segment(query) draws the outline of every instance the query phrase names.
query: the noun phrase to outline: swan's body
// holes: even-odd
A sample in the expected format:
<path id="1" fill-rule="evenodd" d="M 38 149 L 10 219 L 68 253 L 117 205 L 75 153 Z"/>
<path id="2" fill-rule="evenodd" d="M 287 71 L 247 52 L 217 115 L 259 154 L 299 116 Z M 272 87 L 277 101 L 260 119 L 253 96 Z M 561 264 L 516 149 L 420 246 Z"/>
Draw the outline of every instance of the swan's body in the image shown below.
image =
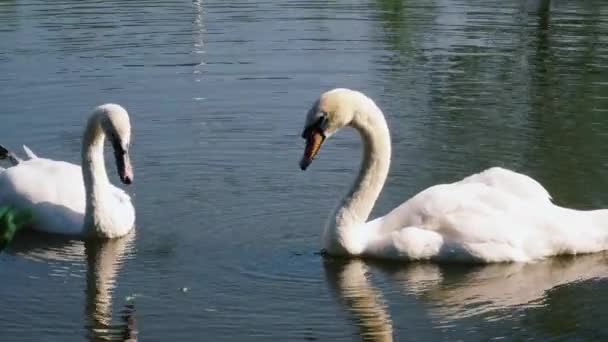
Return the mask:
<path id="1" fill-rule="evenodd" d="M 128 194 L 110 183 L 106 173 L 103 152 L 103 147 L 106 134 L 108 134 L 113 145 L 121 180 L 126 184 L 131 184 L 132 172 L 127 152 L 130 139 L 130 126 L 128 114 L 123 108 L 117 105 L 108 104 L 98 107 L 88 122 L 83 139 L 82 160 L 83 167 L 66 162 L 37 157 L 32 151 L 26 148 L 29 160 L 10 159 L 14 165 L 0 173 L 0 205 L 9 204 L 18 208 L 31 210 L 33 215 L 32 228 L 45 232 L 86 237 L 113 238 L 127 234 L 134 227 L 135 213 Z"/>
<path id="2" fill-rule="evenodd" d="M 301 165 L 304 170 L 311 162 L 325 138 L 344 126 L 354 127 L 361 134 L 364 147 L 362 167 L 353 187 L 342 201 L 330 219 L 323 235 L 323 247 L 330 255 L 365 256 L 391 259 L 478 262 L 530 261 L 553 255 L 599 252 L 608 248 L 608 210 L 582 211 L 564 208 L 554 205 L 548 192 L 537 182 L 530 177 L 500 168 L 492 168 L 454 183 L 437 185 L 424 190 L 383 217 L 366 222 L 386 179 L 390 163 L 390 136 L 383 114 L 373 101 L 361 93 L 346 89 L 336 89 L 322 95 L 309 112 L 304 135 L 308 143 Z"/>

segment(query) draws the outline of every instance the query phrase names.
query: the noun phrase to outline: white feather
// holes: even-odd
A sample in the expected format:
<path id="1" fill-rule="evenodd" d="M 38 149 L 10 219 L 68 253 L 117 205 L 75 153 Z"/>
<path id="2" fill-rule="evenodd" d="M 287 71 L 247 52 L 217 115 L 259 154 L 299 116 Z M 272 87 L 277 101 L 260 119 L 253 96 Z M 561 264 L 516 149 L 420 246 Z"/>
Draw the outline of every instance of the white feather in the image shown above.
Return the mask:
<path id="1" fill-rule="evenodd" d="M 106 130 L 112 129 L 128 143 L 130 135 L 130 127 L 127 112 L 119 105 L 105 105 L 97 108 L 88 123 L 83 142 L 82 158 L 84 170 L 79 166 L 71 163 L 36 157 L 25 145 L 26 152 L 31 159 L 24 161 L 0 173 L 0 205 L 10 204 L 19 208 L 33 210 L 33 229 L 52 233 L 83 236 L 95 235 L 99 237 L 110 238 L 126 235 L 134 225 L 135 213 L 128 194 L 111 184 L 108 180 L 103 159 L 103 139 Z M 83 172 L 87 175 L 85 182 Z"/>
<path id="2" fill-rule="evenodd" d="M 27 156 L 31 159 L 34 159 L 39 157 L 28 147 L 29 146 L 24 145 L 23 144 L 23 148 Z"/>
<path id="3" fill-rule="evenodd" d="M 323 236 L 323 246 L 331 254 L 406 260 L 426 260 L 472 262 L 495 262 L 518 261 L 525 262 L 561 254 L 591 253 L 608 249 L 608 210 L 585 211 L 563 208 L 552 203 L 548 191 L 532 178 L 506 169 L 495 167 L 453 183 L 437 185 L 422 191 L 383 217 L 366 222 L 386 180 L 390 163 L 390 136 L 383 114 L 373 101 L 361 93 L 346 89 L 338 89 L 323 94 L 309 113 L 307 124 L 315 120 L 315 112 L 327 113 L 329 119 L 327 137 L 343 126 L 352 126 L 360 132 L 364 146 L 364 158 L 361 170 L 353 187 L 342 201 L 330 219 Z M 332 127 L 332 121 L 342 123 Z"/>

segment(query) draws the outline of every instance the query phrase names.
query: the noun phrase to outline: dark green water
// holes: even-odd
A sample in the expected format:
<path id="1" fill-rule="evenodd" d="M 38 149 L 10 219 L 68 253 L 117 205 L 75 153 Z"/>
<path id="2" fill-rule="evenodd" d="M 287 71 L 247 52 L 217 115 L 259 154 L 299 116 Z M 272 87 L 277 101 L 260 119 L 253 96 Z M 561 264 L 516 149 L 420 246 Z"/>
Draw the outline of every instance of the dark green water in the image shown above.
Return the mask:
<path id="1" fill-rule="evenodd" d="M 27 235 L 19 237 L 7 253 L 0 255 L 0 340 L 5 341 L 70 341 L 120 339 L 136 333 L 140 341 L 217 341 L 490 340 L 607 340 L 605 319 L 608 302 L 608 254 L 554 259 L 532 265 L 440 266 L 429 264 L 400 265 L 324 260 L 316 254 L 324 221 L 356 172 L 360 156 L 358 140 L 353 132 L 342 132 L 327 145 L 311 169 L 303 174 L 297 166 L 303 147 L 300 135 L 305 112 L 321 91 L 338 86 L 360 89 L 375 99 L 387 116 L 393 139 L 393 160 L 389 179 L 373 214 L 381 215 L 430 185 L 452 181 L 495 164 L 531 175 L 547 187 L 558 204 L 578 208 L 608 207 L 608 48 L 608 4 L 603 1 L 466 1 L 462 0 L 364 1 L 84 1 L 0 0 L 0 143 L 17 150 L 24 142 L 40 155 L 77 163 L 84 121 L 94 106 L 111 101 L 123 104 L 132 115 L 135 183 L 130 189 L 137 211 L 137 230 L 128 238 L 100 246 Z"/>

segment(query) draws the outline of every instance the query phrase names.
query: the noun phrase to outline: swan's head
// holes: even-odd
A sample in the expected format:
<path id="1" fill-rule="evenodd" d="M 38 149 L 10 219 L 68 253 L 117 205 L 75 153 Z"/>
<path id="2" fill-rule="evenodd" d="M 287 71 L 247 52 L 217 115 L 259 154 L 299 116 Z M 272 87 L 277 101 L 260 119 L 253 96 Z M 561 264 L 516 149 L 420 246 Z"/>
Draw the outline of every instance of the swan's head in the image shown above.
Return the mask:
<path id="1" fill-rule="evenodd" d="M 362 98 L 367 99 L 365 95 L 357 91 L 342 88 L 338 88 L 323 93 L 308 112 L 306 116 L 305 124 L 302 136 L 306 141 L 306 145 L 303 157 L 300 162 L 301 169 L 304 170 L 310 165 L 318 152 L 323 142 L 339 129 L 352 124 L 355 119 Z"/>
<path id="2" fill-rule="evenodd" d="M 131 134 L 131 128 L 129 116 L 127 112 L 122 106 L 115 104 L 105 104 L 96 108 L 95 113 L 99 115 L 101 128 L 111 143 L 114 151 L 118 173 L 121 181 L 125 184 L 131 184 L 133 180 L 133 173 L 129 155 L 129 150 Z"/>

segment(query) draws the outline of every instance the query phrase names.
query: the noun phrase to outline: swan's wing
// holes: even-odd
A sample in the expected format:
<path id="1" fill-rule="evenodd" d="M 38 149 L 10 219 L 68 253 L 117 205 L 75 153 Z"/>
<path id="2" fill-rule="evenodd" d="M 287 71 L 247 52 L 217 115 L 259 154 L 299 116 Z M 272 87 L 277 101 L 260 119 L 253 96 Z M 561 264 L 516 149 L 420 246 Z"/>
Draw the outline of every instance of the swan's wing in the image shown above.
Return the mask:
<path id="1" fill-rule="evenodd" d="M 526 261 L 535 257 L 531 254 L 545 253 L 544 239 L 537 244 L 538 250 L 533 253 L 529 250 L 527 241 L 535 238 L 544 218 L 533 214 L 540 210 L 551 211 L 552 204 L 535 201 L 524 201 L 512 194 L 482 183 L 458 183 L 437 185 L 423 191 L 379 220 L 375 220 L 369 223 L 376 225 L 375 242 L 370 244 L 368 252 L 371 255 L 392 255 L 396 258 L 449 260 L 494 262 L 499 261 Z M 558 220 L 556 215 L 547 212 L 548 220 Z"/>
<path id="2" fill-rule="evenodd" d="M 542 185 L 532 178 L 523 174 L 517 173 L 510 170 L 498 167 L 493 167 L 477 174 L 472 175 L 463 179 L 458 183 L 481 183 L 501 190 L 512 194 L 525 200 L 536 200 L 546 202 L 550 202 L 551 198 L 550 194 Z"/>
<path id="3" fill-rule="evenodd" d="M 54 233 L 69 234 L 78 234 L 82 231 L 83 217 L 85 206 L 85 194 L 81 170 L 79 166 L 69 163 L 42 158 L 37 158 L 24 161 L 0 174 L 0 205 L 11 204 L 19 208 L 30 209 L 34 212 L 34 228 Z"/>
<path id="4" fill-rule="evenodd" d="M 23 148 L 26 154 L 30 159 L 35 159 L 39 157 L 28 147 L 29 146 L 24 145 L 23 144 Z"/>
<path id="5" fill-rule="evenodd" d="M 547 200 L 539 200 L 535 196 L 529 199 L 501 187 L 491 186 L 481 182 L 458 182 L 451 184 L 437 185 L 423 191 L 384 217 L 368 223 L 374 238 L 370 238 L 370 255 L 395 255 L 399 258 L 495 262 L 510 261 L 529 261 L 552 255 L 596 252 L 608 248 L 608 231 L 600 224 L 598 216 L 585 212 L 558 207 Z"/>
<path id="6" fill-rule="evenodd" d="M 542 206 L 552 204 L 550 195 L 544 187 L 530 177 L 505 169 L 495 167 L 476 174 L 472 175 L 458 182 L 433 186 L 422 191 L 390 212 L 385 216 L 367 223 L 385 232 L 409 226 L 417 226 L 437 217 L 458 210 L 465 210 L 476 213 L 486 212 L 486 208 L 494 208 L 491 210 L 499 210 L 508 211 L 512 205 L 523 203 L 536 203 Z"/>
<path id="7" fill-rule="evenodd" d="M 86 203 L 84 183 L 80 166 L 69 163 L 42 158 L 34 158 L 22 162 L 0 174 L 0 205 L 11 204 L 18 208 L 31 209 L 35 215 L 33 225 L 35 229 L 53 233 L 69 235 L 78 235 L 82 233 L 84 215 Z M 116 222 L 117 230 L 115 236 L 125 235 L 133 226 L 135 216 L 133 206 L 128 195 L 118 188 L 110 185 L 107 190 L 109 208 L 105 208 L 108 215 L 102 218 Z"/>

